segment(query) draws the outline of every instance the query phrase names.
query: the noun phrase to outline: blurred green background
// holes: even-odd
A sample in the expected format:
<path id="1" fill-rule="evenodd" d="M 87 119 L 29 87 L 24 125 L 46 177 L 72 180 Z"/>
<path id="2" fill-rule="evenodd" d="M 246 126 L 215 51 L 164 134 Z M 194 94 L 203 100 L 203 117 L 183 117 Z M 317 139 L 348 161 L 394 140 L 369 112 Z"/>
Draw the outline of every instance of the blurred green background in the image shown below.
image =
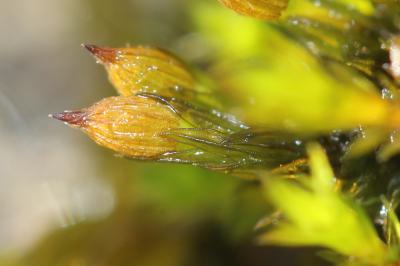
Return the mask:
<path id="1" fill-rule="evenodd" d="M 158 46 L 173 51 L 189 61 L 196 60 L 202 56 L 201 40 L 193 30 L 189 12 L 195 2 L 207 0 L 56 0 L 36 0 L 2 1 L 0 11 L 0 174 L 0 265 L 74 266 L 171 265 L 315 265 L 310 252 L 299 249 L 293 250 L 258 246 L 254 243 L 256 222 L 267 212 L 263 196 L 258 184 L 188 166 L 140 163 L 116 157 L 112 152 L 97 146 L 79 131 L 71 129 L 46 117 L 49 113 L 88 106 L 101 99 L 116 94 L 103 70 L 79 44 L 88 43 L 109 46 L 119 46 L 144 44 Z"/>

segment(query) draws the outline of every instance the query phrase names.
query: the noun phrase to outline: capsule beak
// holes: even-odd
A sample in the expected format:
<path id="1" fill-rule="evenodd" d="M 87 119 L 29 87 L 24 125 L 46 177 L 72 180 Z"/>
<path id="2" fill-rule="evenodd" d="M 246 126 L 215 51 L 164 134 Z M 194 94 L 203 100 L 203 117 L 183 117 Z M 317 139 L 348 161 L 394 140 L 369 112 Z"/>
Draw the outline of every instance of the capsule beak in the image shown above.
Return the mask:
<path id="1" fill-rule="evenodd" d="M 86 119 L 86 113 L 83 111 L 66 111 L 62 112 L 53 114 L 50 114 L 49 117 L 59 120 L 69 125 L 73 126 L 82 127 L 85 125 Z"/>
<path id="2" fill-rule="evenodd" d="M 100 63 L 105 64 L 110 63 L 114 63 L 116 59 L 117 53 L 117 49 L 105 47 L 100 47 L 95 45 L 87 44 L 82 44 L 82 46 L 88 50 L 99 62 Z"/>

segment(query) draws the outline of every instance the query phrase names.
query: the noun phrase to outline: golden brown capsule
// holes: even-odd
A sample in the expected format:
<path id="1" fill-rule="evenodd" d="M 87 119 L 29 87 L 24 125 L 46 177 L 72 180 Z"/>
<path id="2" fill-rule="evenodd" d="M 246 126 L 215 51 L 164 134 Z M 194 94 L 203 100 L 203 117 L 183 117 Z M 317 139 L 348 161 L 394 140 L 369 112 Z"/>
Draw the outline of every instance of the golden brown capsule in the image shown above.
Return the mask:
<path id="1" fill-rule="evenodd" d="M 81 129 L 98 144 L 113 150 L 125 156 L 129 157 L 147 159 L 152 159 L 164 153 L 174 151 L 176 147 L 176 142 L 161 135 L 170 129 L 178 128 L 180 119 L 174 112 L 164 105 L 152 99 L 134 96 L 126 97 L 119 96 L 106 98 L 88 108 L 76 111 L 67 111 L 52 115 L 53 118 L 63 121 L 70 125 Z"/>
<path id="2" fill-rule="evenodd" d="M 156 93 L 165 96 L 171 96 L 177 92 L 188 90 L 193 90 L 194 85 L 194 81 L 192 76 L 189 72 L 184 64 L 178 59 L 164 51 L 158 49 L 146 47 L 138 47 L 116 48 L 100 47 L 93 45 L 85 45 L 86 48 L 97 58 L 98 62 L 104 65 L 108 73 L 110 81 L 121 95 L 126 96 L 134 95 L 139 92 Z"/>
<path id="3" fill-rule="evenodd" d="M 218 0 L 227 7 L 235 11 L 240 14 L 257 18 L 265 20 L 271 20 L 280 17 L 282 11 L 286 8 L 288 4 L 288 0 Z"/>

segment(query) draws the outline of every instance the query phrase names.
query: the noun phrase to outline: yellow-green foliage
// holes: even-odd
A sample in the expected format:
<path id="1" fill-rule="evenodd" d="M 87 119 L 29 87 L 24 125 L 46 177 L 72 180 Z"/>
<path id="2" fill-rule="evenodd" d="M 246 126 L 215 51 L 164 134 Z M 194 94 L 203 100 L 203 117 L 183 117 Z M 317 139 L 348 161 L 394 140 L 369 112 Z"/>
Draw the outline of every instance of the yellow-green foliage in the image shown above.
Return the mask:
<path id="1" fill-rule="evenodd" d="M 311 176 L 301 177 L 298 181 L 286 180 L 276 177 L 265 178 L 264 187 L 270 202 L 283 212 L 284 219 L 268 232 L 259 238 L 263 243 L 293 246 L 301 246 L 305 245 L 326 247 L 346 256 L 355 258 L 368 265 L 384 265 L 386 259 L 387 247 L 380 239 L 371 222 L 360 206 L 345 195 L 335 189 L 335 178 L 325 154 L 321 147 L 316 145 L 310 145 L 308 149 L 310 158 Z"/>
<path id="2" fill-rule="evenodd" d="M 284 128 L 304 133 L 327 132 L 334 129 L 350 129 L 360 125 L 392 128 L 398 125 L 400 116 L 399 109 L 381 99 L 373 84 L 353 71 L 333 64 L 328 68 L 322 65 L 314 56 L 294 42 L 287 38 L 270 26 L 258 21 L 240 17 L 231 12 L 205 4 L 194 9 L 196 21 L 200 31 L 216 49 L 219 56 L 218 64 L 212 69 L 228 96 L 234 99 L 236 106 L 240 106 L 244 119 L 252 125 Z M 226 30 L 234 27 L 234 31 Z"/>
<path id="3" fill-rule="evenodd" d="M 108 98 L 80 111 L 68 111 L 52 116 L 71 125 L 82 129 L 99 144 L 130 158 L 163 162 L 185 163 L 231 174 L 255 179 L 264 189 L 268 202 L 274 209 L 273 222 L 259 238 L 261 243 L 286 246 L 315 246 L 326 249 L 336 256 L 336 262 L 346 265 L 390 266 L 399 261 L 400 224 L 395 212 L 398 205 L 398 157 L 393 159 L 400 149 L 400 106 L 399 95 L 400 51 L 398 39 L 400 6 L 397 1 L 353 0 L 286 1 L 272 0 L 220 0 L 228 9 L 224 9 L 216 2 L 212 3 L 200 1 L 193 6 L 191 13 L 197 34 L 194 39 L 202 44 L 198 68 L 190 66 L 173 55 L 158 49 L 141 47 L 113 48 L 85 45 L 107 69 L 111 82 L 121 96 Z M 379 235 L 374 225 L 383 228 L 383 235 Z"/>

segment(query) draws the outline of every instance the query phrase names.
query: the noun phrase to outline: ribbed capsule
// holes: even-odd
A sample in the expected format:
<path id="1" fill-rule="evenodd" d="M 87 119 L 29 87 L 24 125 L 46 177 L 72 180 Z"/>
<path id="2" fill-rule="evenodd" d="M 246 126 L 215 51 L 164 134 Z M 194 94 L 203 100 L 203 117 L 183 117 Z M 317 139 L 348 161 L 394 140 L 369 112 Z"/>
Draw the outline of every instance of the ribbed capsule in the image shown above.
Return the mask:
<path id="1" fill-rule="evenodd" d="M 280 17 L 282 11 L 285 10 L 288 4 L 288 0 L 219 0 L 222 4 L 240 14 L 265 20 L 272 20 Z"/>
<path id="2" fill-rule="evenodd" d="M 116 48 L 100 47 L 93 45 L 85 45 L 86 48 L 95 56 L 99 63 L 104 65 L 108 73 L 110 80 L 120 95 L 127 96 L 134 95 L 139 92 L 143 92 L 156 93 L 165 96 L 171 96 L 177 93 L 182 93 L 193 90 L 194 85 L 194 81 L 192 76 L 183 63 L 172 55 L 159 49 L 147 47 L 136 47 Z"/>
<path id="3" fill-rule="evenodd" d="M 165 153 L 175 151 L 177 142 L 161 135 L 168 130 L 179 126 L 179 117 L 174 112 L 164 105 L 148 98 L 143 98 L 135 96 L 125 97 L 120 96 L 106 98 L 88 108 L 77 111 L 67 111 L 52 115 L 53 118 L 63 121 L 71 126 L 80 128 L 92 139 L 100 145 L 113 150 L 125 156 L 134 158 L 145 159 L 153 159 Z"/>

